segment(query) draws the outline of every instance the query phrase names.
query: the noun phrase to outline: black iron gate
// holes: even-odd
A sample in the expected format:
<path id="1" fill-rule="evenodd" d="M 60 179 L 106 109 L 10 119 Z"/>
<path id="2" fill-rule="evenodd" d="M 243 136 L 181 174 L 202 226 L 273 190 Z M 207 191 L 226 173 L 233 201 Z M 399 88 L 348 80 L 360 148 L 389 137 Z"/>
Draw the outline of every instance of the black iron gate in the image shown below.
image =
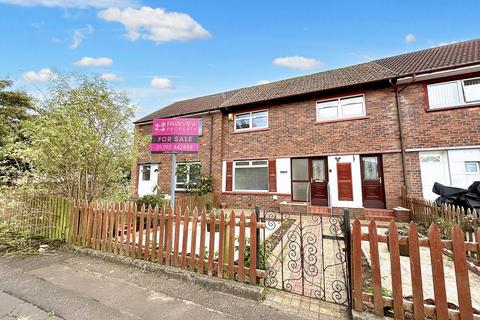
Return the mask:
<path id="1" fill-rule="evenodd" d="M 264 286 L 343 305 L 349 306 L 351 301 L 349 268 L 350 234 L 349 214 L 347 209 L 343 215 L 324 215 L 308 213 L 287 213 L 270 210 L 265 210 L 261 218 L 266 226 L 263 232 L 264 245 L 263 251 L 267 273 Z"/>

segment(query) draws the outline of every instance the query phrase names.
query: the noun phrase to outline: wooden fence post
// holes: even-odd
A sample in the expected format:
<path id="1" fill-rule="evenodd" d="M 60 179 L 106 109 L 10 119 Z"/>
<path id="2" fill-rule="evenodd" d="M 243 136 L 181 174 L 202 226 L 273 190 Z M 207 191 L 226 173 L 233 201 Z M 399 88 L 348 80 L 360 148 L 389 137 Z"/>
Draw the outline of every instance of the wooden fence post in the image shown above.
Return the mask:
<path id="1" fill-rule="evenodd" d="M 455 276 L 457 288 L 457 293 L 459 305 L 460 317 L 463 320 L 469 320 L 473 319 L 473 313 L 470 289 L 466 252 L 464 240 L 464 234 L 459 225 L 455 224 L 452 230 L 452 241 L 454 258 Z"/>
<path id="2" fill-rule="evenodd" d="M 389 226 L 388 241 L 389 239 L 390 254 L 391 272 L 392 282 L 392 293 L 393 297 L 394 311 L 395 319 L 404 319 L 403 297 L 402 288 L 402 279 L 401 274 L 399 244 L 398 233 L 398 229 L 396 223 L 392 220 Z"/>
<path id="3" fill-rule="evenodd" d="M 382 295 L 381 274 L 379 256 L 378 244 L 377 233 L 377 229 L 375 221 L 371 220 L 369 224 L 369 237 L 370 251 L 371 261 L 373 294 L 374 300 L 374 313 L 379 316 L 383 316 L 383 302 Z"/>
<path id="4" fill-rule="evenodd" d="M 357 217 L 353 223 L 352 238 L 352 271 L 353 279 L 352 283 L 353 285 L 354 309 L 359 312 L 363 311 L 362 285 L 362 262 L 361 257 L 362 253 L 361 244 L 361 224 Z"/>
<path id="5" fill-rule="evenodd" d="M 255 285 L 256 283 L 256 273 L 257 263 L 256 259 L 257 255 L 257 240 L 256 233 L 257 229 L 256 216 L 255 212 L 252 212 L 250 216 L 250 276 L 249 283 Z"/>
<path id="6" fill-rule="evenodd" d="M 418 231 L 417 227 L 415 223 L 411 222 L 408 232 L 409 253 L 410 259 L 410 269 L 412 285 L 412 290 L 414 306 L 414 313 L 415 319 L 420 320 L 425 319 L 424 306 L 423 287 L 422 282 L 421 266 L 420 257 L 419 246 Z"/>

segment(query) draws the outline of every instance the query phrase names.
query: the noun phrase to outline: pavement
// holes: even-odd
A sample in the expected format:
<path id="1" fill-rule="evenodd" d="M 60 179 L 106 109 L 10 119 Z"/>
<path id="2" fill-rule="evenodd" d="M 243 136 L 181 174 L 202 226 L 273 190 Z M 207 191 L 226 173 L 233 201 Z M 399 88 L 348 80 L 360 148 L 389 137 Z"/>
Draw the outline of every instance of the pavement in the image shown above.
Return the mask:
<path id="1" fill-rule="evenodd" d="M 126 319 L 256 319 L 274 320 L 318 318 L 318 313 L 303 313 L 301 309 L 278 308 L 272 303 L 260 303 L 221 292 L 206 289 L 196 285 L 168 278 L 126 265 L 110 262 L 97 258 L 75 254 L 66 250 L 59 250 L 55 252 L 24 257 L 0 257 L 0 319 L 22 319 L 26 320 L 49 319 L 100 319 L 104 320 L 113 319 L 119 320 Z M 333 312 L 331 316 L 337 318 Z"/>

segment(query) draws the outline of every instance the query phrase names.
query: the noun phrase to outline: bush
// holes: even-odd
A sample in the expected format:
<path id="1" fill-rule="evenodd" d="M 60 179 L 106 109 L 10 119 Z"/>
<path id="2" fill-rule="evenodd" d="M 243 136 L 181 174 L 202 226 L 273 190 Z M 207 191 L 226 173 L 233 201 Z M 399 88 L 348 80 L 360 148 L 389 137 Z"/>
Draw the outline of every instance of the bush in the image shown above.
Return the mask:
<path id="1" fill-rule="evenodd" d="M 143 205 L 145 205 L 145 207 L 152 206 L 152 208 L 156 206 L 160 208 L 167 204 L 167 200 L 165 199 L 163 194 L 161 195 L 155 195 L 151 194 L 153 195 L 146 195 L 140 198 L 136 201 L 137 205 L 137 209 L 140 210 Z"/>

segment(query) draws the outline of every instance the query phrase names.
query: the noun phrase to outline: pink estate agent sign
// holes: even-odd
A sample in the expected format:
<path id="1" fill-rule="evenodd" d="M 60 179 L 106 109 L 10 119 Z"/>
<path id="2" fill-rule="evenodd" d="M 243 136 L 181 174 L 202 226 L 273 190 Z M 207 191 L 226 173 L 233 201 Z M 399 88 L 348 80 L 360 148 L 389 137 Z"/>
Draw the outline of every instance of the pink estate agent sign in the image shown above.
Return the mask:
<path id="1" fill-rule="evenodd" d="M 151 153 L 197 153 L 199 149 L 198 137 L 200 132 L 200 120 L 196 118 L 170 118 L 166 119 L 153 119 L 152 136 Z"/>

